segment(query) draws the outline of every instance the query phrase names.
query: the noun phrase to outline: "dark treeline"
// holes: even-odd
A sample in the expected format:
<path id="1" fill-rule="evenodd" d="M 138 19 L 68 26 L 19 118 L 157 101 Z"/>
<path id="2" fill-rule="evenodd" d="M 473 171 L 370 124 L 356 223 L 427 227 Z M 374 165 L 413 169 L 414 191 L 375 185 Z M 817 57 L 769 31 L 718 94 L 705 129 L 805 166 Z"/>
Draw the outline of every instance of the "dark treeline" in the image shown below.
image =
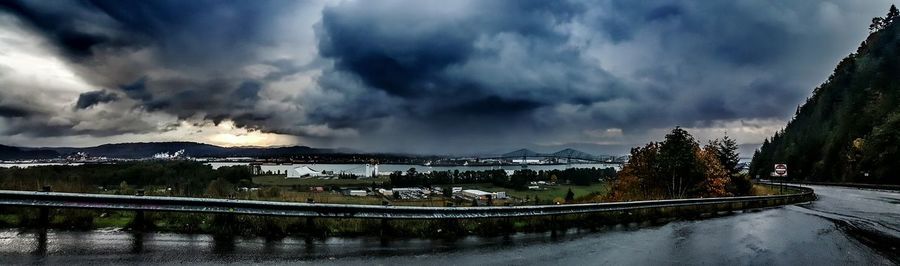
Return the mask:
<path id="1" fill-rule="evenodd" d="M 189 161 L 143 161 L 111 164 L 88 164 L 77 166 L 43 166 L 24 168 L 0 168 L 0 189 L 39 190 L 42 186 L 49 185 L 56 191 L 98 193 L 103 189 L 114 190 L 125 193 L 134 189 L 149 187 L 172 189 L 165 194 L 189 196 L 227 196 L 238 186 L 252 187 L 251 173 L 248 167 L 241 166 L 223 167 L 213 170 L 211 166 Z M 614 178 L 617 172 L 612 168 L 573 168 L 562 170 L 535 171 L 527 169 L 515 171 L 511 176 L 503 170 L 471 171 L 442 171 L 427 173 L 418 172 L 413 168 L 405 173 L 397 172 L 391 174 L 389 185 L 395 187 L 411 187 L 456 184 L 490 183 L 497 186 L 515 189 L 526 189 L 531 181 L 543 181 L 582 185 L 586 185 Z M 343 178 L 354 178 L 354 176 L 347 176 Z"/>
<path id="2" fill-rule="evenodd" d="M 841 61 L 827 81 L 814 90 L 812 95 L 796 112 L 794 117 L 783 130 L 766 140 L 754 156 L 751 166 L 751 176 L 768 179 L 775 163 L 788 164 L 788 178 L 796 180 L 900 184 L 900 178 L 895 178 L 900 169 L 900 98 L 900 27 L 896 22 L 900 13 L 892 4 L 887 16 L 875 18 L 870 28 L 872 32 L 856 51 Z"/>
<path id="3" fill-rule="evenodd" d="M 0 145 L 0 160 L 26 160 L 37 159 L 54 158 L 59 156 L 59 154 L 53 151 L 47 150 L 27 150 L 16 147 Z"/>
<path id="4" fill-rule="evenodd" d="M 150 186 L 172 188 L 169 193 L 174 195 L 197 196 L 202 195 L 207 192 L 210 184 L 215 183 L 234 185 L 249 185 L 251 176 L 250 168 L 242 166 L 223 167 L 213 170 L 211 166 L 196 162 L 184 161 L 142 161 L 111 164 L 88 164 L 77 166 L 41 166 L 25 168 L 0 168 L 0 187 L 6 189 L 29 190 L 37 190 L 46 185 L 50 185 L 54 191 L 77 192 L 100 192 L 100 187 L 111 188 L 142 188 Z"/>
<path id="5" fill-rule="evenodd" d="M 428 173 L 417 172 L 414 167 L 404 173 L 398 171 L 390 174 L 390 184 L 395 187 L 426 187 L 435 185 L 489 183 L 497 186 L 520 190 L 526 189 L 530 182 L 537 181 L 559 182 L 580 185 L 586 185 L 614 178 L 617 172 L 612 168 L 573 168 L 562 170 L 535 171 L 529 169 L 517 170 L 511 175 L 507 175 L 507 171 L 501 170 L 471 171 L 439 171 Z"/>
<path id="6" fill-rule="evenodd" d="M 25 168 L 0 168 L 0 189 L 29 190 L 37 190 L 46 185 L 51 186 L 54 191 L 95 193 L 107 191 L 130 194 L 135 189 L 147 188 L 166 189 L 166 195 L 223 197 L 234 193 L 235 186 L 252 187 L 250 168 L 243 166 L 223 167 L 213 170 L 211 166 L 189 161 L 141 161 L 110 164 L 88 164 L 76 166 L 41 166 Z M 586 185 L 612 179 L 617 175 L 613 168 L 573 168 L 562 170 L 537 171 L 526 169 L 516 171 L 510 176 L 503 170 L 471 171 L 439 171 L 428 173 L 417 172 L 413 167 L 405 173 L 397 172 L 390 174 L 390 181 L 387 185 L 394 187 L 417 187 L 437 185 L 487 183 L 513 189 L 526 189 L 531 181 L 542 181 L 580 185 Z M 356 176 L 346 176 L 342 178 L 353 178 Z"/>

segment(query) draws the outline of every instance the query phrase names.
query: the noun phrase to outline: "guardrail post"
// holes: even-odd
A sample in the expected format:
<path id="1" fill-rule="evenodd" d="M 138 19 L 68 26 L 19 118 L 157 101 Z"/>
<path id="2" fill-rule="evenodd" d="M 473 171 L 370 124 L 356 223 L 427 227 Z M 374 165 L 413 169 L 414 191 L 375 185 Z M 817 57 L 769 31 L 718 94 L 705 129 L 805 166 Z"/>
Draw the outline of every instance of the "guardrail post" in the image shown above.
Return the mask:
<path id="1" fill-rule="evenodd" d="M 503 218 L 505 235 L 507 235 L 507 236 L 513 233 L 514 233 L 515 229 L 514 222 L 513 222 L 511 217 L 506 217 L 504 218 Z"/>
<path id="2" fill-rule="evenodd" d="M 557 235 L 557 219 L 556 215 L 552 215 L 550 216 L 551 220 L 550 225 L 551 233 L 551 237 L 555 238 Z"/>
<path id="3" fill-rule="evenodd" d="M 137 210 L 136 213 L 133 223 L 133 229 L 139 231 L 145 230 L 144 225 L 145 216 L 143 210 Z M 136 196 L 144 196 L 145 194 L 145 190 L 143 189 L 139 189 L 137 190 L 136 191 Z"/>
<path id="4" fill-rule="evenodd" d="M 389 230 L 389 224 L 388 219 L 381 219 L 380 222 L 380 236 L 384 237 L 385 236 L 388 234 Z"/>
<path id="5" fill-rule="evenodd" d="M 44 229 L 48 228 L 49 224 L 49 207 L 40 207 L 39 210 L 39 226 Z M 41 191 L 44 192 L 50 192 L 52 191 L 51 186 L 43 186 Z"/>
<path id="6" fill-rule="evenodd" d="M 389 223 L 388 219 L 381 219 L 380 222 L 380 236 L 384 237 L 389 231 Z M 382 201 L 382 205 L 385 206 L 390 206 L 390 203 L 387 201 Z"/>
<path id="7" fill-rule="evenodd" d="M 314 218 L 312 217 L 307 217 L 306 220 L 306 224 L 305 229 L 310 235 L 315 233 L 314 225 Z M 307 198 L 307 203 L 311 204 L 316 202 L 315 201 L 313 198 L 312 198 Z"/>

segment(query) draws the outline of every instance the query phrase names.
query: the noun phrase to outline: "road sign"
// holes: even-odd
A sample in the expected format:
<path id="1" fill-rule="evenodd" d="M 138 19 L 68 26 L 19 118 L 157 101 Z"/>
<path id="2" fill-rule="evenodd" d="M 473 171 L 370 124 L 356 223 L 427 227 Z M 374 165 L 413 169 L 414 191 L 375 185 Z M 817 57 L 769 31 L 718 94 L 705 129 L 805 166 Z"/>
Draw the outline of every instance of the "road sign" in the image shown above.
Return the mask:
<path id="1" fill-rule="evenodd" d="M 775 163 L 774 168 L 773 176 L 782 177 L 786 177 L 787 175 L 787 165 L 785 164 L 776 164 Z"/>

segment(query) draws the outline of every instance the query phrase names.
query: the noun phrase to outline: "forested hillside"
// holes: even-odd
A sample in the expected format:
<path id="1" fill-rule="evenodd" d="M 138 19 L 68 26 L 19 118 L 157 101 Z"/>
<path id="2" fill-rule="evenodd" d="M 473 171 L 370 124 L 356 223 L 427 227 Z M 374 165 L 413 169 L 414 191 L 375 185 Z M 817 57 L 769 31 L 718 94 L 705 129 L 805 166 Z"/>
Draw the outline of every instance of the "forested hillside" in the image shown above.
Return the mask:
<path id="1" fill-rule="evenodd" d="M 755 153 L 751 166 L 751 175 L 765 178 L 769 176 L 775 163 L 787 163 L 789 178 L 796 180 L 900 184 L 900 150 L 900 50 L 900 29 L 897 9 L 892 5 L 887 16 L 875 18 L 870 29 L 871 33 L 855 52 L 840 61 L 833 73 L 824 83 L 814 90 L 813 95 L 797 110 L 794 118 L 784 129 L 765 141 L 760 149 Z"/>
<path id="2" fill-rule="evenodd" d="M 146 158 L 158 153 L 173 153 L 180 150 L 184 150 L 186 155 L 193 157 L 238 157 L 242 156 L 253 157 L 268 157 L 285 156 L 309 154 L 323 154 L 334 153 L 334 151 L 329 149 L 317 149 L 304 146 L 276 147 L 224 147 L 201 143 L 191 142 L 153 142 L 151 143 L 129 143 L 107 144 L 94 147 L 78 148 L 45 148 L 54 150 L 62 154 L 71 154 L 77 152 L 85 152 L 94 156 L 101 156 L 115 158 Z"/>
<path id="3" fill-rule="evenodd" d="M 172 153 L 183 150 L 188 157 L 282 157 L 315 154 L 332 154 L 341 153 L 341 150 L 312 148 L 305 146 L 273 147 L 224 147 L 201 143 L 191 142 L 149 142 L 147 143 L 127 143 L 107 144 L 91 147 L 26 148 L 0 145 L 0 160 L 48 159 L 82 152 L 94 156 L 132 159 L 147 158 L 160 153 Z"/>
<path id="4" fill-rule="evenodd" d="M 54 158 L 60 155 L 54 151 L 50 150 L 26 150 L 16 147 L 0 145 L 0 160 L 30 159 L 41 159 Z"/>

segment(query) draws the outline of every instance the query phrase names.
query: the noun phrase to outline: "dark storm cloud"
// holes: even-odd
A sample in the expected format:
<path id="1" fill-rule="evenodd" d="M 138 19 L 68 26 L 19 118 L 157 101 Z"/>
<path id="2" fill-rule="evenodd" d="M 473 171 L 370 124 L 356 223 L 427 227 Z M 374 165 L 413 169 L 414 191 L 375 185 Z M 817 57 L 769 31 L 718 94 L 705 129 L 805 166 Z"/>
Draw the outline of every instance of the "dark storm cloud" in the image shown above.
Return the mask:
<path id="1" fill-rule="evenodd" d="M 14 99 L 15 102 L 23 103 L 27 101 L 31 104 L 27 105 L 6 102 L 4 104 L 0 96 L 0 135 L 20 135 L 32 137 L 61 137 L 81 135 L 104 136 L 111 136 L 129 133 L 145 132 L 153 130 L 154 126 L 141 120 L 128 118 L 124 119 L 119 113 L 100 111 L 91 116 L 89 121 L 79 121 L 63 115 L 36 102 L 29 99 Z M 88 101 L 98 100 L 108 96 L 89 96 L 96 93 L 90 92 L 85 97 L 93 99 Z M 99 95 L 105 93 L 98 90 Z"/>
<path id="2" fill-rule="evenodd" d="M 346 72 L 359 78 L 367 86 L 404 100 L 400 115 L 415 120 L 427 120 L 439 125 L 451 121 L 458 122 L 463 119 L 483 124 L 498 123 L 505 119 L 529 119 L 535 109 L 563 104 L 587 105 L 622 98 L 640 101 L 643 88 L 630 88 L 587 57 L 586 50 L 573 44 L 573 32 L 565 27 L 578 23 L 594 5 L 573 1 L 510 1 L 466 2 L 461 6 L 453 6 L 460 12 L 445 12 L 433 8 L 388 1 L 370 2 L 347 2 L 324 10 L 319 32 L 319 48 L 322 55 L 336 61 L 336 72 Z M 666 20 L 684 13 L 680 7 L 673 5 L 648 5 L 647 9 L 632 12 L 638 17 L 650 21 Z M 588 26 L 605 30 L 616 39 L 627 39 L 614 31 L 600 26 L 623 23 L 623 28 L 642 23 L 624 18 L 609 18 Z M 597 120 L 616 125 L 624 124 L 631 116 L 612 119 L 603 112 L 596 112 Z M 483 126 L 466 130 L 495 129 Z"/>
<path id="3" fill-rule="evenodd" d="M 194 116 L 200 111 L 209 119 L 216 123 L 226 119 L 233 119 L 236 123 L 243 124 L 264 121 L 265 114 L 254 114 L 254 108 L 259 98 L 258 94 L 263 85 L 255 80 L 239 80 L 215 77 L 207 80 L 200 80 L 188 78 L 155 80 L 148 78 L 143 78 L 119 88 L 132 99 L 140 101 L 142 107 L 150 111 L 164 111 L 184 119 Z"/>
<path id="4" fill-rule="evenodd" d="M 63 1 L 57 2 L 23 1 L 12 0 L 1 3 L 0 8 L 15 15 L 42 33 L 52 41 L 66 54 L 76 59 L 88 59 L 105 49 L 137 49 L 151 46 L 157 49 L 157 57 L 166 67 L 189 69 L 213 66 L 219 63 L 229 63 L 252 58 L 254 53 L 249 47 L 273 41 L 265 30 L 271 25 L 271 19 L 279 14 L 278 1 L 231 2 L 219 1 L 160 1 L 128 2 L 109 0 Z"/>
<path id="5" fill-rule="evenodd" d="M 446 69 L 464 64 L 474 57 L 495 55 L 490 46 L 486 49 L 476 47 L 478 39 L 502 33 L 522 36 L 523 40 L 560 45 L 567 37 L 552 28 L 571 19 L 579 6 L 565 1 L 494 1 L 472 8 L 471 13 L 454 16 L 441 17 L 438 10 L 427 10 L 421 13 L 396 11 L 392 8 L 383 8 L 370 9 L 366 3 L 348 3 L 323 11 L 319 48 L 324 57 L 336 59 L 338 70 L 348 71 L 356 74 L 368 85 L 396 96 L 408 98 L 424 98 L 434 95 L 463 96 L 467 94 L 490 94 L 490 88 L 486 91 L 466 80 L 448 77 Z M 393 8 L 404 4 L 394 2 Z"/>
<path id="6" fill-rule="evenodd" d="M 85 109 L 98 104 L 110 102 L 118 100 L 118 95 L 105 90 L 98 91 L 93 91 L 80 94 L 74 108 L 81 109 Z"/>
<path id="7" fill-rule="evenodd" d="M 125 97 L 137 101 L 138 108 L 152 112 L 166 112 L 183 119 L 199 117 L 218 123 L 227 119 L 239 125 L 256 128 L 270 116 L 266 112 L 255 111 L 260 91 L 267 85 L 255 80 L 241 78 L 241 68 L 256 61 L 260 47 L 273 44 L 275 37 L 269 30 L 283 9 L 278 1 L 162 1 L 134 2 L 91 0 L 49 3 L 37 1 L 4 1 L 0 7 L 43 35 L 75 66 L 81 76 L 95 85 L 122 92 Z M 115 100 L 116 93 L 90 92 L 79 96 L 74 108 L 83 109 L 96 104 Z M 290 64 L 277 62 L 269 64 L 277 69 L 271 75 L 284 76 L 303 69 Z M 151 54 L 152 58 L 144 62 L 134 62 L 136 53 Z M 159 71 L 178 73 L 178 75 L 147 75 Z"/>
<path id="8" fill-rule="evenodd" d="M 553 139 L 556 133 L 594 128 L 621 128 L 628 134 L 643 134 L 645 130 L 675 126 L 705 126 L 736 119 L 785 119 L 840 57 L 847 55 L 865 34 L 866 15 L 847 10 L 857 3 L 804 1 L 787 3 L 755 2 L 599 1 L 510 1 L 464 2 L 439 11 L 427 4 L 389 1 L 344 2 L 325 9 L 318 33 L 320 54 L 335 61 L 335 69 L 324 73 L 356 77 L 369 89 L 384 92 L 399 101 L 393 115 L 403 118 L 403 125 L 424 130 L 426 135 L 459 136 L 474 131 L 494 139 L 522 133 L 522 129 L 545 133 L 524 133 L 535 139 Z M 366 112 L 348 112 L 342 118 L 349 121 L 357 113 L 362 121 L 370 118 Z M 634 58 L 616 58 L 617 53 L 630 54 Z M 509 125 L 509 129 L 496 128 L 496 124 Z M 341 86 L 322 86 L 337 91 Z M 879 10 L 889 5 L 878 4 Z"/>
<path id="9" fill-rule="evenodd" d="M 532 110 L 540 107 L 540 104 L 536 102 L 525 100 L 519 100 L 505 99 L 495 96 L 490 96 L 485 98 L 474 100 L 451 108 L 452 113 L 475 113 L 486 114 L 509 113 L 514 113 Z"/>
<path id="10" fill-rule="evenodd" d="M 259 99 L 259 93 L 263 86 L 260 82 L 248 80 L 249 81 L 243 81 L 233 93 L 233 98 L 237 105 L 247 108 L 252 108 L 256 103 Z"/>
<path id="11" fill-rule="evenodd" d="M 59 49 L 69 56 L 83 58 L 93 55 L 92 50 L 97 45 L 122 42 L 114 37 L 111 32 L 97 31 L 93 29 L 84 28 L 84 24 L 104 24 L 109 22 L 95 16 L 89 16 L 92 11 L 88 11 L 92 6 L 86 3 L 78 2 L 32 2 L 11 0 L 0 3 L 0 8 L 14 14 L 41 31 L 49 39 L 56 43 Z"/>
<path id="12" fill-rule="evenodd" d="M 11 0 L 0 3 L 2 8 L 35 27 L 56 43 L 58 48 L 68 55 L 81 59 L 94 55 L 98 49 L 110 48 L 133 49 L 151 45 L 161 48 L 161 59 L 167 63 L 213 64 L 224 61 L 216 60 L 225 52 L 243 52 L 247 50 L 241 47 L 249 42 L 266 42 L 268 35 L 262 33 L 270 16 L 277 15 L 278 8 L 273 6 L 273 1 L 234 2 L 214 1 L 173 1 L 169 0 L 128 2 L 112 0 L 63 1 L 51 2 Z M 250 56 L 243 53 L 230 53 L 229 58 Z"/>
<path id="13" fill-rule="evenodd" d="M 20 118 L 24 118 L 29 116 L 31 113 L 30 111 L 23 108 L 18 107 L 14 106 L 0 106 L 0 117 Z"/>
<path id="14" fill-rule="evenodd" d="M 470 145 L 515 145 L 522 142 L 575 141 L 601 141 L 579 133 L 607 131 L 641 134 L 652 129 L 675 126 L 712 126 L 720 120 L 786 120 L 811 89 L 825 78 L 837 60 L 853 50 L 866 33 L 867 21 L 887 7 L 885 3 L 799 1 L 406 1 L 335 1 L 316 11 L 315 25 L 294 25 L 295 9 L 284 7 L 297 3 L 273 1 L 3 1 L 0 7 L 49 40 L 80 76 L 100 90 L 81 94 L 73 105 L 83 111 L 134 102 L 133 110 L 160 112 L 197 123 L 231 121 L 241 127 L 305 136 L 324 142 L 358 133 L 376 149 L 401 144 L 423 144 L 437 139 L 463 147 Z M 292 46 L 292 32 L 313 26 L 316 55 L 301 62 L 272 49 Z M 0 115 L 24 121 L 32 112 L 9 104 L 0 106 Z M 430 151 L 438 149 L 424 145 L 408 145 Z M 33 131 L 40 123 L 27 123 Z"/>
<path id="15" fill-rule="evenodd" d="M 360 79 L 366 87 L 383 92 L 400 101 L 394 115 L 414 120 L 422 120 L 439 125 L 449 120 L 459 122 L 459 118 L 492 124 L 501 115 L 507 118 L 525 118 L 536 108 L 569 102 L 583 103 L 623 96 L 630 93 L 613 90 L 617 82 L 601 68 L 586 61 L 577 47 L 565 47 L 572 37 L 563 28 L 587 8 L 586 4 L 570 1 L 507 1 L 459 2 L 445 10 L 435 7 L 441 5 L 436 2 L 409 3 L 385 1 L 369 2 L 348 2 L 324 9 L 318 33 L 320 54 L 335 61 L 335 69 L 326 71 L 325 76 L 347 73 Z M 353 112 L 346 115 L 361 115 L 360 120 L 367 119 L 368 113 Z M 341 90 L 340 86 L 322 84 L 325 89 Z M 533 76 L 529 79 L 516 77 L 523 74 Z M 468 128 L 477 132 L 488 127 Z"/>

